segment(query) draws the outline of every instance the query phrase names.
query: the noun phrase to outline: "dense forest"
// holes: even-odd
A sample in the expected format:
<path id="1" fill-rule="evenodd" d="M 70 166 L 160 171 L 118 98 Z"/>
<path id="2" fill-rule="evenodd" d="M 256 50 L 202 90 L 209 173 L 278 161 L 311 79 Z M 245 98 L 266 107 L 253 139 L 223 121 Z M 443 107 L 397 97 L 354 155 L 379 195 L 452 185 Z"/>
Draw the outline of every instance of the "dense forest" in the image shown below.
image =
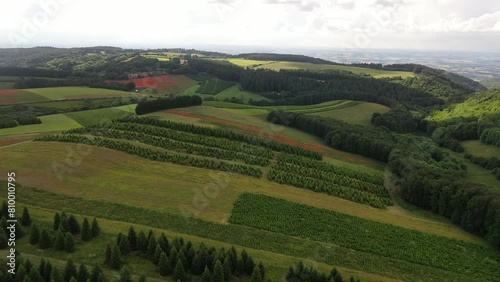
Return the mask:
<path id="1" fill-rule="evenodd" d="M 142 115 L 153 112 L 175 108 L 192 106 L 201 105 L 203 100 L 198 96 L 194 95 L 195 96 L 180 96 L 172 98 L 161 98 L 154 100 L 146 101 L 142 101 L 138 103 L 135 110 L 137 115 Z"/>

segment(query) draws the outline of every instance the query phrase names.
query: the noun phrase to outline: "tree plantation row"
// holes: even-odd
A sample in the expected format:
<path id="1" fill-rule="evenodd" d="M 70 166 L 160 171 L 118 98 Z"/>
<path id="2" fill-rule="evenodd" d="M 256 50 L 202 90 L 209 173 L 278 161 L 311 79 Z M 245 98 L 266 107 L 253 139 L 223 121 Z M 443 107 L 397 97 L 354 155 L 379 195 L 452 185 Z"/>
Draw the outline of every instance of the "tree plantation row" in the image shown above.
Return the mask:
<path id="1" fill-rule="evenodd" d="M 235 202 L 229 222 L 236 224 L 246 225 L 271 231 L 326 242 L 330 242 L 345 247 L 382 256 L 429 266 L 469 275 L 475 279 L 495 280 L 500 270 L 500 256 L 495 250 L 484 247 L 478 244 L 465 242 L 419 232 L 387 224 L 379 223 L 340 213 L 295 203 L 280 199 L 262 195 L 243 193 Z"/>
<path id="2" fill-rule="evenodd" d="M 139 141 L 142 143 L 156 147 L 181 152 L 179 153 L 184 153 L 219 159 L 237 161 L 242 161 L 247 164 L 262 166 L 267 166 L 270 164 L 270 160 L 233 151 L 231 151 L 183 142 L 149 135 L 143 133 L 125 130 L 116 130 L 107 128 L 105 129 L 98 129 L 94 128 L 94 130 L 73 130 L 72 133 L 78 133 L 93 134 L 91 135 L 117 139 L 122 139 L 132 141 Z"/>
<path id="3" fill-rule="evenodd" d="M 322 160 L 322 155 L 318 152 L 301 148 L 301 147 L 280 143 L 276 141 L 235 132 L 230 130 L 205 127 L 201 126 L 197 126 L 190 124 L 178 123 L 166 120 L 161 120 L 147 117 L 143 118 L 129 117 L 117 121 L 119 122 L 132 123 L 155 126 L 156 127 L 165 128 L 191 133 L 198 135 L 208 136 L 227 139 L 233 141 L 242 142 L 251 145 L 270 149 L 274 151 L 285 152 L 290 154 L 297 155 L 313 159 Z"/>
<path id="4" fill-rule="evenodd" d="M 272 167 L 268 175 L 268 179 L 281 184 L 285 184 L 314 191 L 314 192 L 323 193 L 357 202 L 359 203 L 368 204 L 374 207 L 383 208 L 391 204 L 391 200 L 388 198 L 382 198 L 368 192 L 358 190 L 348 187 L 306 176 L 296 174 L 292 172 L 284 171 Z"/>
<path id="5" fill-rule="evenodd" d="M 487 277 L 496 276 L 497 270 L 491 271 L 489 275 L 480 275 L 481 270 L 474 276 L 462 274 L 403 260 L 392 258 L 341 246 L 335 243 L 329 243 L 306 239 L 238 224 L 220 224 L 195 218 L 196 210 L 192 210 L 189 206 L 181 206 L 180 214 L 165 212 L 101 200 L 93 200 L 66 195 L 61 195 L 30 187 L 24 186 L 18 192 L 18 200 L 23 203 L 56 210 L 64 205 L 67 212 L 96 216 L 110 220 L 128 222 L 200 237 L 219 241 L 234 245 L 297 257 L 312 258 L 316 261 L 332 265 L 336 265 L 378 274 L 403 280 L 419 280 L 424 272 L 426 278 L 437 280 L 462 281 L 488 281 Z M 477 253 L 478 247 L 483 253 L 480 257 L 495 257 L 495 253 L 491 249 L 466 242 L 467 250 L 472 250 L 472 254 Z M 396 227 L 390 225 L 369 221 L 376 226 L 380 226 L 376 230 L 384 233 Z M 357 230 L 358 221 L 348 221 L 343 226 L 348 229 Z M 461 250 L 461 254 L 452 260 L 459 264 L 467 263 L 461 256 L 469 255 Z M 385 251 L 383 241 L 374 245 L 380 247 L 380 252 Z M 324 226 L 333 223 L 324 221 L 315 227 Z M 296 211 L 291 211 L 289 216 L 294 216 L 297 221 Z M 365 229 L 361 231 L 355 231 L 356 235 L 364 233 Z M 459 241 L 451 240 L 454 247 Z M 424 247 L 429 242 L 425 241 L 420 243 Z M 480 264 L 480 259 L 476 259 L 475 263 Z M 471 268 L 477 266 L 471 263 Z M 337 231 L 329 233 L 334 235 Z"/>
<path id="6" fill-rule="evenodd" d="M 136 155 L 150 160 L 177 164 L 210 169 L 239 173 L 260 178 L 262 175 L 262 171 L 256 168 L 244 165 L 231 163 L 220 161 L 216 161 L 212 159 L 197 158 L 184 155 L 177 155 L 165 152 L 131 144 L 123 141 L 119 141 L 97 137 L 89 137 L 78 135 L 65 134 L 61 135 L 50 135 L 35 139 L 38 141 L 50 141 L 63 142 L 78 143 L 103 147 L 124 152 L 132 155 Z"/>

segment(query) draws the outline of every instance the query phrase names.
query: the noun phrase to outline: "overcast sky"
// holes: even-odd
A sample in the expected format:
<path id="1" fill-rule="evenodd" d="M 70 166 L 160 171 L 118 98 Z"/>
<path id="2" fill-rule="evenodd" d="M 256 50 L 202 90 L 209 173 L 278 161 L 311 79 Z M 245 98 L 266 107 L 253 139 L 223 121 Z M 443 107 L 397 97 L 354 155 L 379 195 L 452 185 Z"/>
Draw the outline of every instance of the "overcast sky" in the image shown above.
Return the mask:
<path id="1" fill-rule="evenodd" d="M 0 47 L 20 47 L 44 45 L 67 47 L 78 46 L 112 45 L 122 47 L 156 48 L 161 47 L 191 47 L 213 45 L 236 45 L 274 47 L 364 48 L 481 51 L 500 52 L 500 0 L 287 0 L 183 0 L 167 1 L 153 0 L 129 1 L 107 0 L 3 0 L 0 5 L 2 13 L 0 19 Z"/>

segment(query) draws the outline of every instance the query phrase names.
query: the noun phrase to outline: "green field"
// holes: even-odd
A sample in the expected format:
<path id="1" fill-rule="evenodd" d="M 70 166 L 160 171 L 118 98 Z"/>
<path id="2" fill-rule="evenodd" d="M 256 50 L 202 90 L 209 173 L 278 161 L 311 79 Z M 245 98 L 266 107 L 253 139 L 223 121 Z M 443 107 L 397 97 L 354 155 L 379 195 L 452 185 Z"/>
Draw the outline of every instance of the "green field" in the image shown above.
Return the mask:
<path id="1" fill-rule="evenodd" d="M 89 98 L 122 97 L 142 97 L 143 95 L 139 94 L 115 90 L 94 88 L 82 87 L 53 87 L 49 88 L 37 88 L 24 90 L 41 96 L 51 100 L 76 99 Z"/>
<path id="2" fill-rule="evenodd" d="M 240 58 L 231 58 L 227 59 L 214 59 L 217 60 L 227 61 L 229 62 L 244 68 L 249 67 L 255 67 L 267 64 L 274 63 L 274 61 L 267 61 L 255 60 Z"/>
<path id="3" fill-rule="evenodd" d="M 24 125 L 11 128 L 0 129 L 0 135 L 7 135 L 26 134 L 31 133 L 50 132 L 67 130 L 73 128 L 81 127 L 81 124 L 63 114 L 56 114 L 54 115 L 41 116 L 40 118 L 42 122 L 41 124 L 28 125 Z"/>
<path id="4" fill-rule="evenodd" d="M 0 105 L 13 104 L 26 103 L 35 102 L 48 101 L 49 99 L 26 90 L 12 89 L 7 89 L 3 90 L 0 90 Z"/>
<path id="5" fill-rule="evenodd" d="M 314 115 L 342 120 L 343 120 L 349 123 L 356 124 L 364 125 L 368 126 L 371 125 L 371 120 L 372 114 L 376 112 L 381 113 L 385 113 L 389 111 L 389 108 L 385 106 L 379 104 L 364 102 L 350 107 L 338 109 L 334 109 L 329 111 L 323 111 L 316 113 L 311 114 Z"/>
<path id="6" fill-rule="evenodd" d="M 406 78 L 415 76 L 415 74 L 411 72 L 402 71 L 398 71 L 378 70 L 374 69 L 357 67 L 350 66 L 336 65 L 318 64 L 295 62 L 276 62 L 272 63 L 268 63 L 256 68 L 262 68 L 274 70 L 290 69 L 294 70 L 301 69 L 306 69 L 316 71 L 329 70 L 333 70 L 346 71 L 361 75 L 368 75 L 372 76 L 376 78 L 393 77 L 399 77 Z"/>
<path id="7" fill-rule="evenodd" d="M 131 114 L 129 111 L 118 108 L 108 108 L 104 109 L 98 109 L 85 111 L 73 112 L 64 114 L 70 118 L 82 125 L 87 126 L 97 124 L 119 118 L 125 117 Z M 122 106 L 125 109 L 133 107 L 131 106 Z"/>
<path id="8" fill-rule="evenodd" d="M 477 156 L 489 158 L 489 157 L 496 156 L 500 159 L 500 148 L 492 145 L 487 145 L 478 140 L 471 140 L 467 141 L 462 141 L 461 144 L 465 149 L 465 152 Z"/>

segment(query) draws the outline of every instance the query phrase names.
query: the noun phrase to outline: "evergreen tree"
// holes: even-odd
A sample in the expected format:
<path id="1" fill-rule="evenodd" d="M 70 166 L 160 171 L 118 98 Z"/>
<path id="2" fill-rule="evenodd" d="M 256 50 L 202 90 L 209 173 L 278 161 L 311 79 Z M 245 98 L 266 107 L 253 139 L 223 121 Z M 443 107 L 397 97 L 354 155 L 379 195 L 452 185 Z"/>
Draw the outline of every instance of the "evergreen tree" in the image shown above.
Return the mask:
<path id="1" fill-rule="evenodd" d="M 65 251 L 69 253 L 73 253 L 75 250 L 75 243 L 73 235 L 69 232 L 68 231 L 65 235 L 64 240 L 64 247 Z"/>
<path id="2" fill-rule="evenodd" d="M 4 200 L 2 203 L 2 213 L 1 215 L 5 218 L 7 218 L 9 215 L 8 209 L 8 205 L 6 201 Z"/>
<path id="3" fill-rule="evenodd" d="M 75 277 L 71 277 L 69 281 L 70 282 L 78 282 L 76 278 Z"/>
<path id="4" fill-rule="evenodd" d="M 135 251 L 138 249 L 137 240 L 137 235 L 133 227 L 131 225 L 128 231 L 128 235 L 127 237 L 130 244 L 130 246 L 131 250 Z"/>
<path id="5" fill-rule="evenodd" d="M 81 232 L 81 228 L 80 225 L 74 215 L 70 215 L 68 219 L 69 229 L 69 231 L 73 234 L 78 234 Z"/>
<path id="6" fill-rule="evenodd" d="M 146 258 L 151 260 L 153 259 L 156 248 L 157 243 L 155 237 L 153 233 L 149 238 L 148 246 L 147 247 Z"/>
<path id="7" fill-rule="evenodd" d="M 119 241 L 119 246 L 121 253 L 125 255 L 129 253 L 130 251 L 130 246 L 129 241 L 127 237 L 128 236 L 121 235 Z"/>
<path id="8" fill-rule="evenodd" d="M 217 260 L 214 267 L 213 273 L 212 282 L 224 282 L 224 270 L 221 262 L 219 261 L 221 260 Z"/>
<path id="9" fill-rule="evenodd" d="M 141 230 L 139 233 L 137 241 L 137 248 L 141 253 L 145 255 L 147 253 L 148 241 L 146 236 L 144 232 Z"/>
<path id="10" fill-rule="evenodd" d="M 29 243 L 32 245 L 35 245 L 39 243 L 40 237 L 40 232 L 37 225 L 34 222 L 31 227 L 30 235 L 29 239 Z"/>
<path id="11" fill-rule="evenodd" d="M 203 265 L 202 265 L 198 256 L 198 254 L 195 254 L 191 267 L 191 272 L 195 275 L 200 275 L 202 273 Z"/>
<path id="12" fill-rule="evenodd" d="M 132 282 L 133 280 L 129 270 L 127 266 L 124 266 L 121 271 L 120 275 L 120 279 L 119 282 Z"/>
<path id="13" fill-rule="evenodd" d="M 98 282 L 106 282 L 108 281 L 103 273 L 101 273 L 98 278 Z"/>
<path id="14" fill-rule="evenodd" d="M 29 226 L 32 222 L 28 209 L 25 207 L 24 207 L 21 221 L 21 225 L 24 226 Z"/>
<path id="15" fill-rule="evenodd" d="M 34 282 L 43 282 L 43 278 L 41 274 L 37 271 L 33 271 L 35 270 L 31 271 L 30 270 L 29 276 L 28 276 L 31 281 Z"/>
<path id="16" fill-rule="evenodd" d="M 158 241 L 162 249 L 165 253 L 169 253 L 170 251 L 170 245 L 168 239 L 164 233 L 162 233 Z"/>
<path id="17" fill-rule="evenodd" d="M 176 248 L 174 247 L 172 247 L 171 251 L 169 256 L 168 256 L 171 263 L 171 267 L 174 268 L 178 259 L 178 253 Z"/>
<path id="18" fill-rule="evenodd" d="M 39 244 L 39 248 L 42 249 L 46 249 L 51 247 L 52 245 L 52 240 L 46 229 L 42 229 L 42 230 L 40 233 Z"/>
<path id="19" fill-rule="evenodd" d="M 58 230 L 61 223 L 61 217 L 59 213 L 57 211 L 54 216 L 53 230 L 55 231 Z"/>
<path id="20" fill-rule="evenodd" d="M 258 266 L 255 266 L 251 276 L 251 282 L 262 282 L 262 276 L 261 274 Z"/>
<path id="21" fill-rule="evenodd" d="M 53 267 L 50 261 L 47 261 L 45 264 L 45 265 L 42 272 L 41 272 L 45 281 L 50 281 L 51 275 L 52 277 Z"/>
<path id="22" fill-rule="evenodd" d="M 58 250 L 64 250 L 65 248 L 65 236 L 61 229 L 58 229 L 56 232 L 55 242 L 54 243 L 54 247 Z"/>
<path id="23" fill-rule="evenodd" d="M 87 269 L 85 265 L 82 262 L 79 267 L 77 278 L 77 281 L 80 282 L 87 282 L 88 277 L 89 279 L 89 274 Z"/>
<path id="24" fill-rule="evenodd" d="M 92 238 L 92 234 L 91 227 L 89 223 L 87 218 L 85 217 L 82 224 L 81 236 L 81 240 L 84 242 L 90 241 Z"/>
<path id="25" fill-rule="evenodd" d="M 89 278 L 90 282 L 98 282 L 99 280 L 99 276 L 102 275 L 103 275 L 103 271 L 100 267 L 101 266 L 97 265 L 98 264 L 94 265 L 91 271 L 90 276 Z M 109 244 L 108 245 L 109 247 Z"/>
<path id="26" fill-rule="evenodd" d="M 104 262 L 106 265 L 110 265 L 111 259 L 111 245 L 109 244 L 108 243 L 105 251 L 105 258 Z"/>
<path id="27" fill-rule="evenodd" d="M 159 272 L 161 276 L 166 276 L 171 274 L 172 272 L 172 270 L 170 262 L 166 254 L 167 253 L 162 252 L 160 256 L 159 262 L 158 265 Z"/>
<path id="28" fill-rule="evenodd" d="M 188 261 L 183 250 L 181 248 L 181 250 L 178 254 L 178 259 L 180 259 L 183 265 L 184 269 L 190 269 L 190 265 L 188 265 Z"/>
<path id="29" fill-rule="evenodd" d="M 71 231 L 70 224 L 69 226 L 69 221 L 67 215 L 63 212 L 60 217 L 60 226 L 57 228 L 61 228 L 61 231 L 65 233 L 69 231 Z"/>
<path id="30" fill-rule="evenodd" d="M 63 276 L 60 271 L 58 267 L 54 267 L 52 271 L 52 282 L 64 282 L 64 280 Z"/>
<path id="31" fill-rule="evenodd" d="M 4 229 L 0 227 L 0 249 L 4 249 L 7 248 L 8 244 L 8 238 Z"/>
<path id="32" fill-rule="evenodd" d="M 210 271 L 206 265 L 203 272 L 203 273 L 201 277 L 201 282 L 211 282 L 211 275 Z"/>
<path id="33" fill-rule="evenodd" d="M 143 274 L 141 274 L 140 278 L 139 276 L 139 281 L 137 282 L 147 282 L 146 276 Z"/>
<path id="34" fill-rule="evenodd" d="M 249 275 L 251 275 L 252 274 L 255 267 L 256 266 L 254 262 L 252 257 L 250 256 L 248 256 L 247 259 L 245 266 L 245 272 Z"/>
<path id="35" fill-rule="evenodd" d="M 262 280 L 264 280 L 265 276 L 265 268 L 262 262 L 259 262 L 258 266 L 259 268 L 259 270 L 261 274 Z"/>
<path id="36" fill-rule="evenodd" d="M 16 272 L 15 282 L 23 282 L 26 276 L 27 277 L 28 273 L 24 265 L 22 264 L 20 264 Z M 2 277 L 1 276 L 1 271 L 0 273 L 0 278 L 4 278 Z M 2 279 L 0 279 L 0 281 L 5 281 Z"/>
<path id="37" fill-rule="evenodd" d="M 75 277 L 77 277 L 78 273 L 77 269 L 72 259 L 70 258 L 69 258 L 66 264 L 64 271 L 64 281 L 69 282 L 72 277 L 76 279 Z"/>
<path id="38" fill-rule="evenodd" d="M 15 223 L 15 231 L 16 239 L 20 239 L 24 237 L 24 232 L 20 224 L 19 223 Z"/>
<path id="39" fill-rule="evenodd" d="M 238 257 L 237 252 L 234 246 L 233 245 L 229 251 L 229 257 L 231 264 L 231 269 L 234 271 L 232 272 L 236 271 L 237 267 L 237 263 Z"/>
<path id="40" fill-rule="evenodd" d="M 154 256 L 152 260 L 153 264 L 158 265 L 160 258 L 162 252 L 163 254 L 163 251 L 159 244 L 158 244 L 156 248 Z"/>
<path id="41" fill-rule="evenodd" d="M 95 237 L 99 235 L 100 233 L 100 228 L 99 226 L 96 218 L 94 218 L 92 222 L 91 229 L 92 237 Z"/>
<path id="42" fill-rule="evenodd" d="M 182 261 L 179 258 L 174 269 L 174 273 L 173 277 L 175 281 L 179 281 L 183 282 L 187 280 L 186 274 L 184 268 Z"/>
<path id="43" fill-rule="evenodd" d="M 38 267 L 38 272 L 43 276 L 44 269 L 46 264 L 46 262 L 44 258 L 42 258 Z"/>
<path id="44" fill-rule="evenodd" d="M 119 248 L 116 244 L 114 244 L 111 250 L 110 263 L 110 267 L 116 270 L 120 269 L 123 264 L 123 260 L 122 255 Z"/>
<path id="45" fill-rule="evenodd" d="M 224 279 L 225 281 L 229 281 L 231 276 L 232 271 L 231 266 L 231 264 L 228 256 L 224 260 L 223 266 L 224 274 Z"/>

